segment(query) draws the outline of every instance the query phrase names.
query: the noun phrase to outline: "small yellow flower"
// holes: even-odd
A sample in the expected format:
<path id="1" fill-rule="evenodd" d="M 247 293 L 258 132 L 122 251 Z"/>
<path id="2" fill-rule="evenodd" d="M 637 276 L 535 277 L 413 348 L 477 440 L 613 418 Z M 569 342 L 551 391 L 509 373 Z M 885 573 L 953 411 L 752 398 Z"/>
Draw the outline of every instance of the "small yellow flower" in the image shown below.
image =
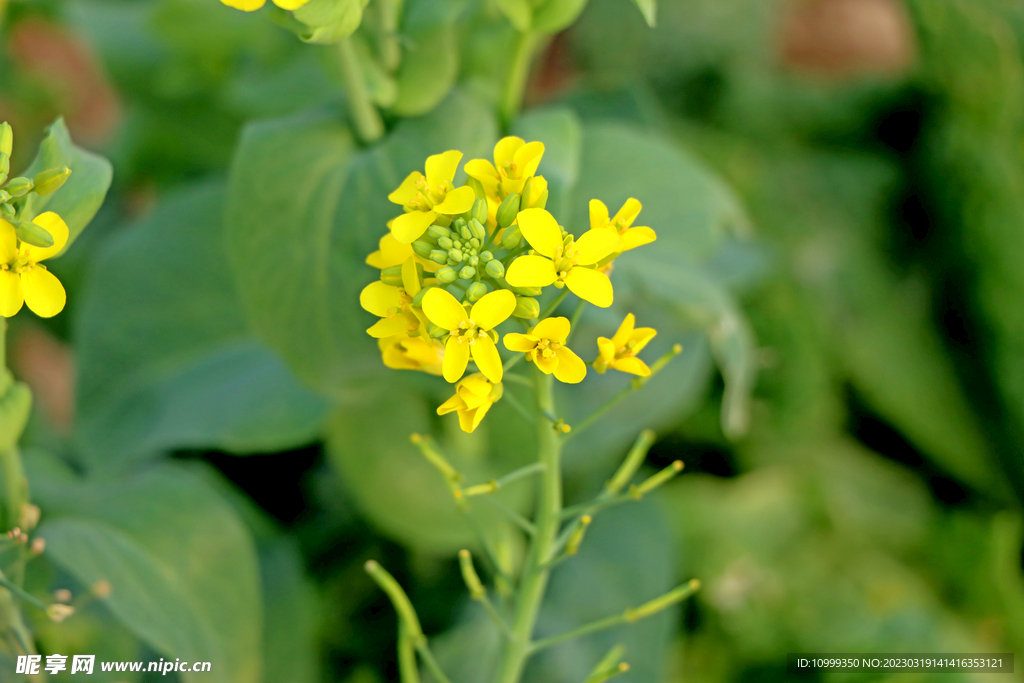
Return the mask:
<path id="1" fill-rule="evenodd" d="M 449 331 L 443 362 L 443 376 L 450 383 L 456 383 L 463 375 L 471 355 L 480 371 L 492 382 L 500 382 L 503 375 L 502 361 L 496 347 L 497 333 L 491 331 L 507 319 L 516 308 L 516 297 L 511 291 L 502 289 L 487 294 L 474 304 L 468 315 L 464 306 L 447 291 L 441 288 L 433 288 L 427 292 L 422 301 L 423 311 L 428 319 L 440 328 Z"/>
<path id="2" fill-rule="evenodd" d="M 629 313 L 611 340 L 603 337 L 598 338 L 599 355 L 594 364 L 595 370 L 599 373 L 603 373 L 609 368 L 641 376 L 648 376 L 651 372 L 647 365 L 636 356 L 658 333 L 652 328 L 635 328 L 635 315 Z"/>
<path id="3" fill-rule="evenodd" d="M 380 270 L 405 263 L 414 253 L 412 247 L 408 244 L 403 244 L 397 241 L 392 234 L 388 233 L 379 240 L 379 249 L 368 256 L 365 262 L 369 265 Z"/>
<path id="4" fill-rule="evenodd" d="M 465 169 L 468 175 L 482 184 L 489 198 L 496 198 L 500 201 L 513 192 L 521 193 L 527 180 L 535 174 L 545 151 L 544 143 L 538 142 L 527 143 L 519 137 L 510 136 L 502 139 L 494 146 L 494 164 L 484 159 L 475 159 L 467 162 Z"/>
<path id="5" fill-rule="evenodd" d="M 605 204 L 599 200 L 595 199 L 591 200 L 589 205 L 591 229 L 607 228 L 615 231 L 620 237 L 622 241 L 621 251 L 625 252 L 640 246 L 654 242 L 657 237 L 653 229 L 641 226 L 631 227 L 643 207 L 637 199 L 629 198 L 613 218 L 609 219 L 609 213 Z"/>
<path id="6" fill-rule="evenodd" d="M 378 345 L 381 351 L 384 365 L 393 369 L 403 369 L 423 371 L 433 375 L 441 375 L 444 347 L 440 342 L 425 335 L 410 337 L 406 333 L 389 337 L 378 339 Z"/>
<path id="7" fill-rule="evenodd" d="M 226 5 L 233 8 L 249 12 L 257 10 L 264 6 L 266 0 L 220 0 Z M 273 0 L 274 4 L 283 9 L 288 10 L 294 10 L 299 8 L 306 4 L 309 0 Z"/>
<path id="8" fill-rule="evenodd" d="M 392 286 L 378 280 L 366 286 L 360 293 L 360 305 L 367 311 L 382 319 L 367 329 L 367 333 L 376 338 L 392 337 L 396 335 L 408 335 L 417 334 L 427 326 L 422 311 L 413 306 L 413 298 L 423 289 L 414 257 L 409 257 L 402 266 L 402 287 Z"/>
<path id="9" fill-rule="evenodd" d="M 583 380 L 586 374 L 586 365 L 579 357 L 565 345 L 570 331 L 570 321 L 564 317 L 544 319 L 526 334 L 514 333 L 506 334 L 503 340 L 504 345 L 511 351 L 525 352 L 528 360 L 532 361 L 546 374 L 554 374 L 559 381 L 566 383 L 578 383 Z"/>
<path id="10" fill-rule="evenodd" d="M 518 214 L 518 224 L 523 236 L 537 254 L 520 255 L 510 266 L 506 275 L 507 282 L 514 287 L 542 287 L 553 284 L 560 288 L 566 286 L 579 297 L 597 306 L 608 307 L 613 303 L 612 283 L 606 274 L 590 267 L 620 249 L 621 241 L 617 233 L 604 229 L 588 231 L 577 240 L 569 236 L 568 240 L 563 239 L 561 229 L 552 215 L 544 209 L 527 209 Z"/>
<path id="11" fill-rule="evenodd" d="M 501 382 L 491 383 L 481 372 L 466 377 L 458 383 L 455 395 L 449 399 L 437 409 L 438 415 L 444 415 L 457 410 L 461 429 L 468 433 L 472 433 L 479 425 L 493 404 L 499 400 L 504 392 Z"/>
<path id="12" fill-rule="evenodd" d="M 389 195 L 389 200 L 403 206 L 406 213 L 395 218 L 390 225 L 392 233 L 399 243 L 410 244 L 421 236 L 439 215 L 454 216 L 470 210 L 475 202 L 476 196 L 472 188 L 464 186 L 455 189 L 452 182 L 462 156 L 462 152 L 451 150 L 441 154 L 429 156 L 426 162 L 426 175 L 414 170 L 404 181 L 400 187 Z"/>
<path id="13" fill-rule="evenodd" d="M 11 317 L 18 313 L 24 303 L 38 316 L 46 318 L 54 316 L 62 310 L 66 302 L 66 293 L 60 281 L 39 262 L 59 254 L 67 242 L 69 235 L 69 228 L 55 212 L 45 212 L 31 221 L 46 230 L 53 238 L 55 244 L 44 249 L 18 241 L 14 226 L 0 218 L 0 316 Z"/>

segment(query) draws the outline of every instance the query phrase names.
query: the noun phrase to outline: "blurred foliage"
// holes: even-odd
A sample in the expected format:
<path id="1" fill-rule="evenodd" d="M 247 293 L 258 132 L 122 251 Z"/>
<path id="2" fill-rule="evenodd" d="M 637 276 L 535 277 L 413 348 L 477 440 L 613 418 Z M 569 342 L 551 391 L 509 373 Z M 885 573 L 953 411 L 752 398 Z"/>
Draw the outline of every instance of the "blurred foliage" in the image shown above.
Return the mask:
<path id="1" fill-rule="evenodd" d="M 685 352 L 616 413 L 569 443 L 566 466 L 569 504 L 598 490 L 641 426 L 659 430 L 651 468 L 681 457 L 690 470 L 649 503 L 599 517 L 578 556 L 558 570 L 539 627 L 552 634 L 643 601 L 694 575 L 707 587 L 683 610 L 550 650 L 526 674 L 534 683 L 580 681 L 613 642 L 626 642 L 631 681 L 782 681 L 787 651 L 1024 651 L 1021 502 L 1024 490 L 1024 310 L 1021 127 L 1024 122 L 1024 14 L 1000 0 L 679 0 L 659 4 L 618 0 L 560 3 L 559 14 L 532 14 L 531 3 L 406 0 L 398 36 L 406 59 L 393 73 L 364 58 L 362 75 L 389 128 L 380 144 L 361 147 L 345 122 L 341 68 L 331 45 L 301 43 L 283 26 L 206 0 L 50 0 L 10 4 L 0 52 L 0 114 L 37 141 L 56 114 L 65 113 L 72 135 L 113 159 L 114 188 L 91 228 L 55 267 L 72 292 L 67 319 L 47 328 L 73 345 L 78 370 L 71 435 L 35 414 L 26 461 L 48 544 L 33 590 L 86 589 L 101 577 L 124 587 L 62 625 L 36 624 L 44 651 L 92 652 L 109 659 L 180 657 L 212 660 L 217 681 L 393 681 L 394 621 L 386 602 L 360 570 L 367 558 L 383 558 L 409 592 L 455 683 L 484 680 L 498 638 L 461 586 L 451 553 L 474 542 L 444 486 L 406 438 L 432 427 L 462 469 L 481 482 L 521 465 L 533 446 L 506 404 L 474 435 L 457 434 L 428 407 L 445 398 L 420 378 L 384 372 L 355 301 L 370 271 L 362 262 L 393 212 L 385 195 L 427 154 L 450 148 L 485 157 L 502 129 L 494 112 L 517 21 L 572 27 L 545 46 L 528 94 L 532 103 L 510 132 L 545 142 L 551 209 L 570 230 L 586 225 L 586 200 L 599 196 L 613 209 L 636 195 L 660 246 L 616 264 L 616 307 L 586 313 L 576 340 L 587 351 L 630 310 L 658 331 L 651 358 L 681 341 Z M 377 50 L 377 4 L 345 1 L 334 15 L 306 40 L 324 43 L 349 30 L 359 55 Z M 579 419 L 625 386 L 625 378 L 592 376 L 574 396 Z M 60 45 L 64 60 L 55 71 L 32 50 Z M 508 489 L 502 502 L 519 510 L 530 504 L 526 487 Z M 491 540 L 521 553 L 511 533 Z"/>

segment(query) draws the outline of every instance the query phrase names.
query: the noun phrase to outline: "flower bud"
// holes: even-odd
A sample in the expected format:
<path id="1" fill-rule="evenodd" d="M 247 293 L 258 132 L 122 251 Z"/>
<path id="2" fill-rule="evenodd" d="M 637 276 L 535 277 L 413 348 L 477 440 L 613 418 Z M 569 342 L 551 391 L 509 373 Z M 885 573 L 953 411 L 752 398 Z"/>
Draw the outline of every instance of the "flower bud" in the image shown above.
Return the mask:
<path id="1" fill-rule="evenodd" d="M 463 241 L 467 241 L 473 237 L 473 233 L 467 224 L 465 224 L 460 227 L 459 232 Z"/>
<path id="2" fill-rule="evenodd" d="M 476 179 L 471 177 L 467 179 L 465 184 L 473 189 L 478 200 L 485 200 L 485 210 L 486 208 L 486 192 L 481 182 Z"/>
<path id="3" fill-rule="evenodd" d="M 452 223 L 451 228 L 453 236 L 464 236 L 463 231 L 467 224 L 465 219 L 461 217 L 457 217 Z"/>
<path id="4" fill-rule="evenodd" d="M 487 233 L 482 221 L 478 221 L 475 217 L 469 221 L 469 227 L 473 238 L 481 241 L 486 239 Z M 475 246 L 479 247 L 479 244 Z"/>
<path id="5" fill-rule="evenodd" d="M 479 195 L 471 211 L 471 218 L 482 225 L 486 224 L 488 215 L 488 205 L 486 199 Z"/>
<path id="6" fill-rule="evenodd" d="M 448 252 L 444 251 L 437 249 L 439 250 L 432 250 L 429 255 L 430 260 L 441 265 L 446 264 L 448 259 Z"/>
<path id="7" fill-rule="evenodd" d="M 469 240 L 469 246 L 473 249 L 479 250 L 482 245 L 481 239 L 474 237 Z"/>
<path id="8" fill-rule="evenodd" d="M 549 196 L 547 180 L 541 176 L 534 176 L 528 180 L 523 189 L 521 204 L 521 209 L 532 208 L 545 208 Z"/>
<path id="9" fill-rule="evenodd" d="M 516 296 L 516 306 L 512 315 L 519 318 L 530 319 L 538 317 L 540 312 L 540 306 L 536 299 L 530 297 Z"/>
<path id="10" fill-rule="evenodd" d="M 0 154 L 6 155 L 8 158 L 12 154 L 13 144 L 13 131 L 9 123 L 5 122 L 0 123 Z"/>
<path id="11" fill-rule="evenodd" d="M 442 328 L 431 322 L 427 327 L 427 331 L 430 336 L 434 338 L 440 338 L 448 334 L 448 331 Z"/>
<path id="12" fill-rule="evenodd" d="M 53 246 L 54 242 L 53 238 L 47 230 L 31 222 L 18 222 L 16 225 L 16 234 L 19 240 L 31 245 L 42 248 L 47 248 Z"/>
<path id="13" fill-rule="evenodd" d="M 390 286 L 400 287 L 403 285 L 402 276 L 402 265 L 396 265 L 381 270 L 381 281 Z"/>
<path id="14" fill-rule="evenodd" d="M 414 296 L 412 302 L 414 307 L 421 307 L 421 302 L 427 291 L 428 291 L 434 287 L 432 285 L 428 285 L 421 288 L 419 292 Z"/>
<path id="15" fill-rule="evenodd" d="M 465 259 L 465 255 L 461 250 L 453 248 L 448 251 L 447 254 L 448 258 L 453 262 L 457 263 L 461 263 Z"/>
<path id="16" fill-rule="evenodd" d="M 542 288 L 538 287 L 509 287 L 513 292 L 518 295 L 535 297 L 536 296 L 540 296 L 542 292 Z"/>
<path id="17" fill-rule="evenodd" d="M 470 301 L 477 301 L 490 291 L 490 287 L 486 284 L 482 282 L 473 282 L 467 290 L 467 296 Z"/>
<path id="18" fill-rule="evenodd" d="M 61 188 L 71 174 L 71 169 L 66 166 L 52 169 L 41 172 L 35 176 L 34 183 L 35 186 L 34 191 L 39 195 L 45 196 L 50 194 Z"/>
<path id="19" fill-rule="evenodd" d="M 506 228 L 514 222 L 518 214 L 520 207 L 520 195 L 517 193 L 511 193 L 502 202 L 497 211 L 496 219 L 499 227 Z"/>
<path id="20" fill-rule="evenodd" d="M 437 240 L 450 237 L 451 231 L 447 228 L 434 224 L 427 228 L 427 233 L 432 239 Z"/>
<path id="21" fill-rule="evenodd" d="M 489 251 L 483 251 L 479 253 L 479 257 L 480 261 L 485 263 L 493 259 L 493 254 Z"/>
<path id="22" fill-rule="evenodd" d="M 437 240 L 438 246 L 442 249 L 446 251 L 452 248 L 454 244 L 452 239 L 449 237 L 442 237 Z"/>
<path id="23" fill-rule="evenodd" d="M 6 182 L 10 168 L 9 155 L 0 152 L 0 184 Z"/>
<path id="24" fill-rule="evenodd" d="M 422 258 L 426 259 L 430 259 L 430 254 L 434 247 L 432 243 L 422 240 L 413 241 L 412 248 L 415 253 Z"/>
<path id="25" fill-rule="evenodd" d="M 435 274 L 436 279 L 445 284 L 449 284 L 458 279 L 458 273 L 452 266 L 445 266 L 437 271 Z"/>
<path id="26" fill-rule="evenodd" d="M 502 235 L 502 247 L 508 250 L 512 250 L 518 247 L 522 238 L 521 232 L 518 226 L 513 226 L 505 229 Z"/>
<path id="27" fill-rule="evenodd" d="M 6 203 L 0 203 L 0 216 L 6 219 L 10 219 L 14 217 L 15 211 L 13 207 Z"/>
<path id="28" fill-rule="evenodd" d="M 33 181 L 24 177 L 17 177 L 11 179 L 6 185 L 5 190 L 13 197 L 17 198 L 22 197 L 33 189 Z"/>
<path id="29" fill-rule="evenodd" d="M 467 265 L 462 268 L 459 273 L 459 277 L 463 279 L 471 279 L 476 275 L 476 271 L 475 267 Z"/>
<path id="30" fill-rule="evenodd" d="M 487 275 L 496 279 L 504 277 L 505 271 L 503 264 L 497 260 L 491 260 L 487 261 L 484 269 Z"/>

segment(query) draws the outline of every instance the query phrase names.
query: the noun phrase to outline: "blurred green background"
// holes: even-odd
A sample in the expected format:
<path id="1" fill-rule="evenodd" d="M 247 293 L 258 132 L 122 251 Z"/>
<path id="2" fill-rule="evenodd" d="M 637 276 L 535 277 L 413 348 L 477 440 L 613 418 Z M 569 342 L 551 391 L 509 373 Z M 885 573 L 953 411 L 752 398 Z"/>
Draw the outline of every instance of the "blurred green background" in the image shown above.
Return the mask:
<path id="1" fill-rule="evenodd" d="M 610 421 L 572 444 L 567 463 L 570 504 L 598 490 L 639 428 L 659 430 L 649 467 L 684 460 L 686 472 L 646 502 L 599 517 L 579 556 L 556 573 L 539 628 L 549 634 L 651 598 L 682 580 L 699 577 L 705 588 L 680 610 L 545 652 L 526 675 L 534 683 L 581 681 L 611 643 L 627 643 L 628 681 L 1001 680 L 994 674 L 791 676 L 785 673 L 786 652 L 1024 652 L 1021 503 L 1024 487 L 1024 4 L 1000 0 L 677 0 L 660 4 L 656 29 L 626 0 L 590 0 L 577 23 L 551 39 L 531 76 L 526 110 L 510 130 L 549 146 L 540 171 L 553 182 L 552 209 L 565 224 L 582 225 L 592 195 L 616 208 L 629 195 L 645 203 L 640 222 L 659 231 L 658 248 L 615 270 L 620 310 L 588 313 L 582 340 L 611 332 L 628 306 L 660 332 L 651 359 L 679 340 L 687 351 Z M 304 45 L 262 14 L 244 15 L 211 0 L 10 0 L 0 38 L 0 116 L 16 130 L 15 170 L 27 164 L 48 123 L 63 114 L 76 141 L 112 158 L 115 184 L 97 220 L 53 268 L 69 289 L 68 310 L 45 324 L 24 314 L 12 323 L 14 372 L 34 386 L 37 407 L 26 457 L 34 498 L 43 509 L 48 553 L 30 582 L 38 593 L 108 578 L 125 588 L 61 625 L 36 623 L 44 652 L 94 653 L 110 660 L 186 656 L 212 660 L 217 682 L 394 681 L 395 620 L 386 599 L 361 572 L 366 559 L 378 559 L 404 582 L 456 683 L 477 681 L 497 641 L 465 594 L 452 554 L 470 541 L 437 477 L 404 438 L 412 430 L 440 429 L 463 466 L 482 480 L 530 459 L 515 413 L 497 405 L 491 430 L 467 439 L 427 414 L 447 388 L 382 370 L 354 296 L 372 274 L 361 261 L 382 233 L 391 183 L 450 145 L 484 157 L 499 132 L 489 108 L 514 34 L 495 6 L 472 0 L 407 0 L 402 35 L 418 66 L 392 84 L 365 77 L 387 109 L 389 136 L 375 149 L 339 152 L 353 168 L 328 216 L 340 285 L 329 292 L 345 344 L 327 361 L 313 338 L 297 343 L 262 306 L 239 268 L 238 233 L 282 222 L 236 187 L 270 168 L 284 186 L 311 187 L 303 158 L 324 146 L 313 132 L 302 150 L 279 138 L 280 120 L 343 120 L 344 90 L 331 47 Z M 621 388 L 622 378 L 590 378 L 576 412 Z M 266 242 L 267 258 L 297 258 L 286 237 Z M 225 204 L 240 201 L 246 221 L 224 220 Z M 507 503 L 526 505 L 525 491 L 511 491 Z"/>

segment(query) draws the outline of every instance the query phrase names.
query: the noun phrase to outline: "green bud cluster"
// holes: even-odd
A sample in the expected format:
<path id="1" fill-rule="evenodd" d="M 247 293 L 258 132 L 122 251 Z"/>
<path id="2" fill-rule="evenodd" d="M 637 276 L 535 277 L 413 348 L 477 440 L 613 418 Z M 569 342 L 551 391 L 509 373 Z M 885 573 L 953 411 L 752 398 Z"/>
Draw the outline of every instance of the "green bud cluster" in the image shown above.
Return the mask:
<path id="1" fill-rule="evenodd" d="M 16 221 L 16 218 L 30 192 L 40 196 L 49 195 L 62 187 L 72 172 L 67 166 L 45 170 L 37 174 L 32 178 L 18 176 L 10 179 L 10 160 L 13 150 L 13 130 L 6 121 L 0 124 L 0 218 L 12 223 L 15 227 L 18 239 L 31 245 L 45 248 L 54 245 L 54 239 L 45 229 L 31 222 Z"/>

